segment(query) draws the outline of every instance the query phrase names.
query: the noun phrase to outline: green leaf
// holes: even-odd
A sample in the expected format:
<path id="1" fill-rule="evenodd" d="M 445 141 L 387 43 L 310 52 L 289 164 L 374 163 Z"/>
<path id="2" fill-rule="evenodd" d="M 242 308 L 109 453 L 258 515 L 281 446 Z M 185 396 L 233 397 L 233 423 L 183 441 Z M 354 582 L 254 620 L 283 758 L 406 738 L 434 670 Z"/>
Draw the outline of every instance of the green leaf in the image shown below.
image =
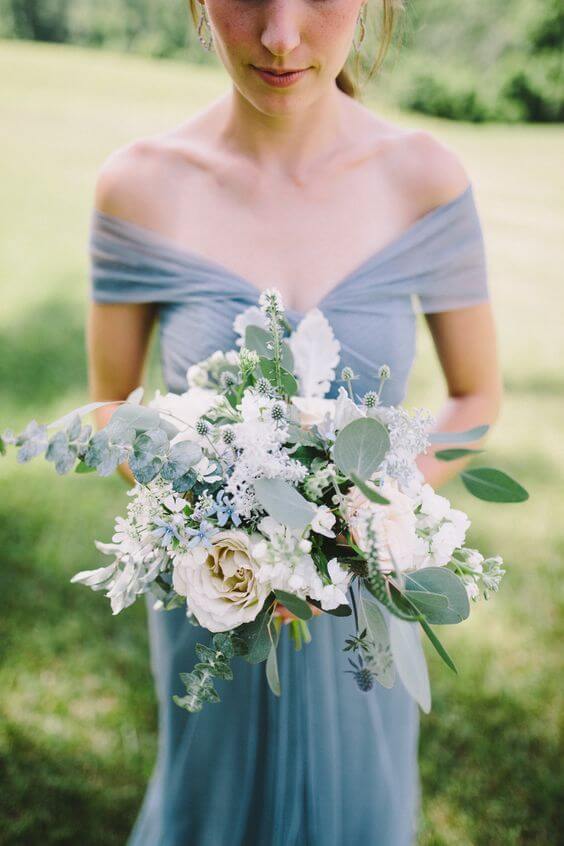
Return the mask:
<path id="1" fill-rule="evenodd" d="M 394 686 L 396 675 L 396 670 L 392 659 L 389 632 L 383 615 L 377 604 L 369 600 L 361 593 L 360 600 L 361 615 L 364 619 L 366 628 L 374 647 L 369 667 L 375 675 L 378 682 L 384 687 L 389 689 Z"/>
<path id="2" fill-rule="evenodd" d="M 390 504 L 389 500 L 378 493 L 377 492 L 374 487 L 365 482 L 355 473 L 350 473 L 350 479 L 354 484 L 364 495 L 370 501 L 380 504 Z"/>
<path id="3" fill-rule="evenodd" d="M 421 612 L 425 614 L 427 622 L 434 624 L 456 624 L 461 622 L 469 616 L 470 608 L 467 592 L 461 580 L 449 569 L 445 567 L 430 567 L 416 571 L 405 578 L 405 594 Z M 436 594 L 442 594 L 447 602 L 447 606 L 437 604 Z M 425 600 L 419 594 L 424 591 L 429 597 Z"/>
<path id="4" fill-rule="evenodd" d="M 389 623 L 389 628 L 391 649 L 398 674 L 407 690 L 420 706 L 424 713 L 429 713 L 431 706 L 431 696 L 428 672 L 425 656 L 421 644 L 418 624 L 404 621 L 390 614 Z"/>
<path id="5" fill-rule="evenodd" d="M 488 424 L 484 424 L 474 428 L 460 432 L 438 432 L 430 433 L 428 437 L 431 443 L 458 443 L 477 440 L 485 435 L 485 434 L 490 428 Z"/>
<path id="6" fill-rule="evenodd" d="M 122 424 L 128 428 L 134 429 L 137 433 L 152 429 L 159 429 L 160 417 L 156 409 L 138 405 L 123 404 L 113 413 L 107 426 L 113 427 L 118 424 Z"/>
<path id="7" fill-rule="evenodd" d="M 273 359 L 273 350 L 268 349 L 267 344 L 273 340 L 270 332 L 262 328 L 255 325 L 248 325 L 245 331 L 245 346 L 250 349 L 255 350 L 261 357 Z M 281 345 L 281 365 L 288 371 L 293 371 L 294 365 L 293 356 L 287 342 L 283 341 Z"/>
<path id="8" fill-rule="evenodd" d="M 262 610 L 254 621 L 242 625 L 235 630 L 238 638 L 244 641 L 246 645 L 246 651 L 243 656 L 250 664 L 260 663 L 268 658 L 271 646 L 271 640 L 268 627 L 270 613 L 266 607 Z"/>
<path id="9" fill-rule="evenodd" d="M 274 593 L 277 599 L 293 614 L 300 619 L 307 620 L 311 618 L 313 613 L 310 607 L 306 601 L 288 592 L 281 590 L 274 590 Z"/>
<path id="10" fill-rule="evenodd" d="M 80 460 L 74 471 L 75 473 L 82 474 L 93 473 L 97 468 L 87 465 L 84 461 Z"/>
<path id="11" fill-rule="evenodd" d="M 427 622 L 423 621 L 422 620 L 421 625 L 425 633 L 439 655 L 449 668 L 458 674 L 458 671 L 454 662 L 445 648 Z"/>
<path id="12" fill-rule="evenodd" d="M 460 473 L 460 477 L 468 491 L 478 498 L 486 501 L 502 503 L 519 502 L 526 501 L 529 497 L 528 492 L 517 482 L 503 471 L 488 467 L 479 467 L 471 470 L 467 470 Z"/>
<path id="13" fill-rule="evenodd" d="M 317 600 L 311 599 L 308 602 L 328 614 L 339 617 L 346 617 L 351 616 L 352 610 L 350 606 L 345 604 L 339 606 L 333 609 L 322 609 L 321 603 Z"/>
<path id="14" fill-rule="evenodd" d="M 484 452 L 485 450 L 465 448 L 455 448 L 451 449 L 440 450 L 435 452 L 434 457 L 440 460 L 447 461 L 451 461 L 472 454 L 476 454 Z"/>
<path id="15" fill-rule="evenodd" d="M 277 655 L 277 649 L 280 627 L 276 627 L 271 648 L 267 659 L 265 669 L 267 681 L 272 692 L 277 696 L 281 696 L 281 687 L 278 668 Z"/>
<path id="16" fill-rule="evenodd" d="M 315 506 L 307 500 L 289 483 L 282 479 L 274 478 L 262 478 L 254 481 L 254 490 L 260 504 L 268 514 L 276 520 L 301 533 L 312 520 L 316 510 Z"/>
<path id="17" fill-rule="evenodd" d="M 416 607 L 419 610 L 426 615 L 436 613 L 448 608 L 449 604 L 448 597 L 443 594 L 439 594 L 425 591 L 411 590 L 406 590 L 404 594 Z"/>
<path id="18" fill-rule="evenodd" d="M 385 426 L 379 420 L 367 417 L 355 419 L 338 432 L 333 449 L 333 456 L 335 463 L 342 472 L 350 478 L 351 474 L 355 474 L 363 480 L 367 479 L 377 470 L 389 449 L 390 445 L 389 435 Z"/>
<path id="19" fill-rule="evenodd" d="M 292 396 L 296 395 L 299 389 L 297 381 L 291 373 L 282 367 L 280 375 L 280 386 L 287 395 Z M 271 383 L 276 384 L 276 365 L 271 359 L 261 358 L 259 362 L 260 368 L 263 374 Z"/>

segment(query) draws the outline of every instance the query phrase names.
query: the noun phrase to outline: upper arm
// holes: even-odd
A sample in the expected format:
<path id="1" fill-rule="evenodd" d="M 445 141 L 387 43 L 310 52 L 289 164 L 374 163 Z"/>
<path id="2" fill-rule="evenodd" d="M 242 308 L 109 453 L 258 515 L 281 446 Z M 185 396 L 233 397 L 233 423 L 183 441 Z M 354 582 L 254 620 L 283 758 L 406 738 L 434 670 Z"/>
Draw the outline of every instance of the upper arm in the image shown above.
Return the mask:
<path id="1" fill-rule="evenodd" d="M 495 322 L 491 304 L 487 301 L 463 308 L 424 314 L 425 319 L 431 333 L 434 345 L 447 385 L 449 396 L 458 397 L 474 394 L 480 394 L 486 396 L 499 408 L 502 396 L 502 382 L 498 357 Z"/>
<path id="2" fill-rule="evenodd" d="M 87 348 L 89 387 L 92 400 L 99 401 L 123 399 L 142 382 L 151 332 L 156 317 L 157 307 L 155 303 L 116 302 L 110 303 L 92 301 L 89 306 L 87 325 Z M 128 217 L 127 207 L 135 200 L 135 186 L 139 173 L 140 157 L 144 156 L 143 145 L 138 142 L 111 153 L 98 172 L 95 188 L 94 205 L 101 212 L 121 217 Z M 97 411 L 96 416 L 99 424 L 103 425 L 114 408 L 109 407 Z"/>

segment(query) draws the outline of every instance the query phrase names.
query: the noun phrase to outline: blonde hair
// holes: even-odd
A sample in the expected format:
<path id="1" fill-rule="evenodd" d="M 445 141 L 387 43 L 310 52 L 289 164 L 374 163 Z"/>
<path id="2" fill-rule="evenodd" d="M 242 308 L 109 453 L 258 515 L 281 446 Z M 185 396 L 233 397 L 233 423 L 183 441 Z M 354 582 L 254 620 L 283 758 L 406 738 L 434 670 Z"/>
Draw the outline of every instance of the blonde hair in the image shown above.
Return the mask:
<path id="1" fill-rule="evenodd" d="M 367 81 L 380 69 L 392 42 L 396 26 L 399 16 L 403 10 L 403 0 L 379 0 L 382 6 L 381 21 L 381 33 L 379 47 L 375 58 L 368 72 Z M 336 86 L 346 94 L 356 99 L 360 97 L 360 87 L 358 79 L 358 70 L 359 58 L 357 53 L 354 75 L 345 65 L 336 77 Z M 189 0 L 190 13 L 197 29 L 199 18 L 199 14 L 197 9 L 199 5 L 198 0 Z"/>

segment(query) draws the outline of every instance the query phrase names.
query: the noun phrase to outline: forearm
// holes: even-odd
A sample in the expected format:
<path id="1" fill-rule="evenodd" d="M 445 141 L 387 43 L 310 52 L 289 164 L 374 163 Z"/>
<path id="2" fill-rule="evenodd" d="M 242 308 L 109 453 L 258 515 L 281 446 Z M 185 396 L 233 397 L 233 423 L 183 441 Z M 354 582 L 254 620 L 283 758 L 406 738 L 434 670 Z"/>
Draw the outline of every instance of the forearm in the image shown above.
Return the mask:
<path id="1" fill-rule="evenodd" d="M 500 397 L 488 394 L 472 394 L 459 397 L 449 397 L 440 412 L 436 417 L 436 425 L 433 430 L 442 432 L 467 430 L 483 424 L 492 425 L 498 417 L 500 406 Z M 436 489 L 443 485 L 467 466 L 471 460 L 471 456 L 447 462 L 434 458 L 434 452 L 457 445 L 441 444 L 434 444 L 429 447 L 427 452 L 419 456 L 416 462 L 419 469 L 423 474 L 426 482 Z M 460 447 L 475 449 L 483 448 L 487 434 L 478 440 L 462 443 Z"/>

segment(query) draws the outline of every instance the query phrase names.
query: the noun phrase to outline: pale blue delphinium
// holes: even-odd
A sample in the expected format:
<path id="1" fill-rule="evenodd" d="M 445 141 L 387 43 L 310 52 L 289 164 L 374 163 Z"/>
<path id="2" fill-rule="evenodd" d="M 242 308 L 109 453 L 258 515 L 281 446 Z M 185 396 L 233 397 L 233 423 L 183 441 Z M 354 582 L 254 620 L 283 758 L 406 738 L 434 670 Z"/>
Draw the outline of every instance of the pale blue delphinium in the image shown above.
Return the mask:
<path id="1" fill-rule="evenodd" d="M 234 507 L 232 500 L 228 497 L 226 497 L 226 491 L 222 489 L 217 492 L 213 510 L 217 517 L 217 522 L 219 526 L 224 526 L 230 518 L 235 526 L 239 526 L 241 523 L 241 519 Z"/>
<path id="2" fill-rule="evenodd" d="M 187 542 L 187 547 L 194 547 L 200 545 L 200 544 L 210 548 L 212 545 L 211 539 L 219 530 L 216 526 L 203 519 L 198 529 L 193 529 L 190 527 L 185 527 L 184 531 L 188 534 L 192 536 L 191 540 Z"/>
<path id="3" fill-rule="evenodd" d="M 160 545 L 166 548 L 169 546 L 173 538 L 175 538 L 180 542 L 185 542 L 185 538 L 180 534 L 177 526 L 158 517 L 155 517 L 153 521 L 157 527 L 151 533 L 153 537 L 160 541 Z"/>

